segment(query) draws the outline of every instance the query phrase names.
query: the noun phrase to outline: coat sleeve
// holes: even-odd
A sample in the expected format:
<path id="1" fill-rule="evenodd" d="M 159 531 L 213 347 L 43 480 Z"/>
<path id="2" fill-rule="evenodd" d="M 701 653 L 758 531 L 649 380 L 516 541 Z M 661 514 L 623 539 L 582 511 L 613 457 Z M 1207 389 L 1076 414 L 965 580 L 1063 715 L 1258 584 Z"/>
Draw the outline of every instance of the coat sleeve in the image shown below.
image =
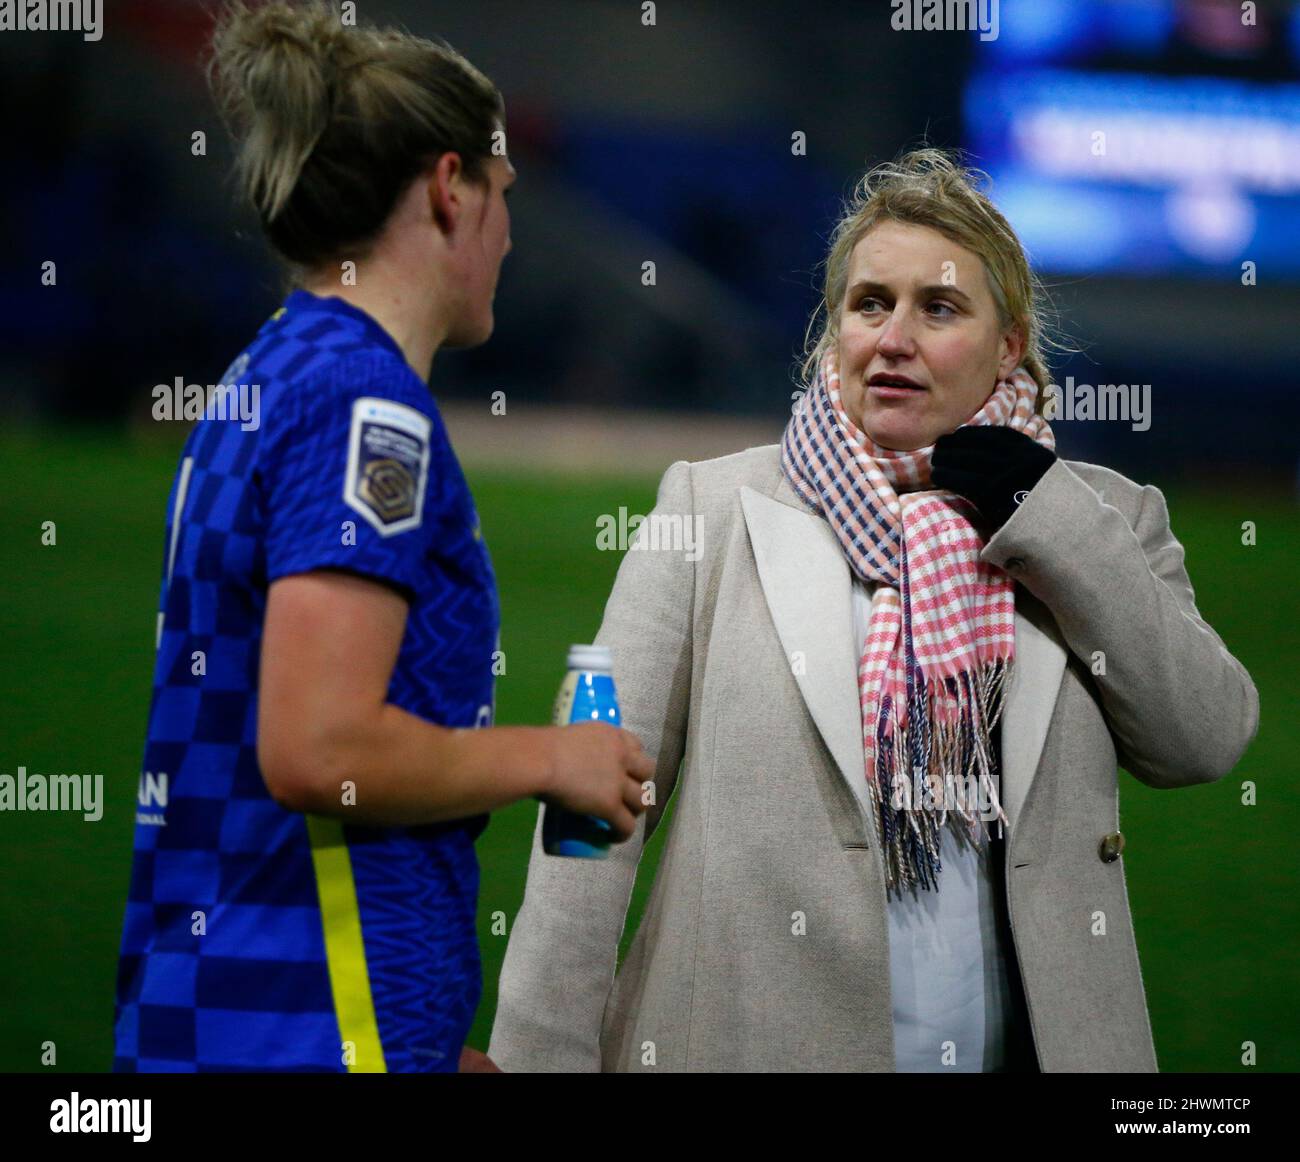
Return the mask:
<path id="1" fill-rule="evenodd" d="M 623 558 L 595 643 L 611 648 L 623 726 L 640 738 L 648 754 L 656 759 L 654 804 L 639 816 L 634 834 L 624 843 L 613 844 L 605 861 L 547 856 L 541 848 L 541 809 L 535 829 L 523 904 L 513 924 L 499 982 L 497 1007 L 488 1055 L 505 1071 L 599 1071 L 601 1022 L 615 976 L 617 951 L 644 842 L 653 834 L 674 787 L 684 750 L 690 689 L 695 568 L 691 554 L 659 537 L 636 547 L 657 516 L 662 530 L 693 516 L 690 464 L 681 460 L 670 467 L 661 481 L 656 506 Z"/>
<path id="2" fill-rule="evenodd" d="M 1056 462 L 1006 524 L 988 541 L 980 557 L 1001 567 L 1048 606 L 1071 650 L 1092 670 L 1097 651 L 1104 655 L 1105 672 L 1094 679 L 1122 766 L 1150 787 L 1167 788 L 1215 781 L 1230 772 L 1258 731 L 1258 694 L 1250 676 L 1196 609 L 1193 589 L 1184 566 L 1184 550 L 1172 533 L 1165 497 L 1154 485 L 1144 485 L 1133 524 L 1063 461 Z"/>

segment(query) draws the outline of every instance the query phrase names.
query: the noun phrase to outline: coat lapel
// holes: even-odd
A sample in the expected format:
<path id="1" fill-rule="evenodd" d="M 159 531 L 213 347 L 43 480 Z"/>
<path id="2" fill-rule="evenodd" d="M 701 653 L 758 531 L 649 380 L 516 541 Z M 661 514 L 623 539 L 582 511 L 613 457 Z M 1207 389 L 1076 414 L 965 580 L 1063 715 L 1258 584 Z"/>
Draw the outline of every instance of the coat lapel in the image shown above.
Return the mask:
<path id="1" fill-rule="evenodd" d="M 745 486 L 740 489 L 742 506 L 764 596 L 799 689 L 812 718 L 857 801 L 858 784 L 865 778 L 861 720 L 857 683 L 858 661 L 851 602 L 851 574 L 838 541 L 825 520 L 809 512 L 783 476 L 772 497 Z M 1001 800 L 1013 836 L 1041 755 L 1066 662 L 1066 649 L 1054 619 L 1043 604 L 1019 587 L 1016 593 L 1016 662 L 1003 714 Z"/>
<path id="2" fill-rule="evenodd" d="M 835 537 L 826 521 L 742 486 L 741 500 L 764 596 L 801 695 L 830 752 L 851 788 L 864 777 L 864 756 L 857 679 L 858 662 L 853 632 L 849 570 Z"/>
<path id="3" fill-rule="evenodd" d="M 999 791 L 1010 828 L 1007 851 L 1011 852 L 1010 839 L 1014 836 L 1036 772 L 1058 696 L 1067 658 L 1067 649 L 1055 620 L 1045 606 L 1021 587 L 1016 590 L 1015 636 L 1015 660 L 1011 686 L 1004 706 L 1001 730 L 1002 779 Z"/>

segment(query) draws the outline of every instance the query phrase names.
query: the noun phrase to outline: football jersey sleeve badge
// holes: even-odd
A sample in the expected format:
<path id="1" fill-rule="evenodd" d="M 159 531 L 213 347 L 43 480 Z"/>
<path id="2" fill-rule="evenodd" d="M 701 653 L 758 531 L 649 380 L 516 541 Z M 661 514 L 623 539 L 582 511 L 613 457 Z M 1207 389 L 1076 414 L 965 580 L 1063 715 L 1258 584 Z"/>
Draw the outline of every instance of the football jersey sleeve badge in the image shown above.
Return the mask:
<path id="1" fill-rule="evenodd" d="M 391 536 L 417 527 L 421 524 L 430 453 L 431 419 L 412 407 L 376 397 L 360 397 L 353 403 L 343 498 L 345 503 L 360 515 L 383 536 Z"/>

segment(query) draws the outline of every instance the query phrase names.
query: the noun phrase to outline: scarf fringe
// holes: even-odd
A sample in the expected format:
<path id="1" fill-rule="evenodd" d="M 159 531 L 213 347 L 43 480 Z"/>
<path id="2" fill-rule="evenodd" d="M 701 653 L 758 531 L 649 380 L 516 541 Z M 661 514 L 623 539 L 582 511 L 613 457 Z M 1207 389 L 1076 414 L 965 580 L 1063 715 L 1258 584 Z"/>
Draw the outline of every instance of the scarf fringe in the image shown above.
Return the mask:
<path id="1" fill-rule="evenodd" d="M 1000 716 L 1015 666 L 1012 659 L 996 658 L 974 674 L 967 672 L 946 679 L 922 683 L 922 706 L 898 722 L 898 707 L 892 701 L 880 718 L 873 777 L 868 779 L 890 891 L 916 887 L 938 891 L 941 828 L 947 825 L 950 809 L 954 815 L 954 833 L 974 845 L 979 843 L 981 821 L 1009 825 L 993 780 L 998 758 L 991 753 L 991 736 Z M 896 756 L 920 754 L 920 761 L 901 763 Z M 943 722 L 938 712 L 942 704 L 950 720 Z M 982 803 L 992 814 L 978 813 Z"/>

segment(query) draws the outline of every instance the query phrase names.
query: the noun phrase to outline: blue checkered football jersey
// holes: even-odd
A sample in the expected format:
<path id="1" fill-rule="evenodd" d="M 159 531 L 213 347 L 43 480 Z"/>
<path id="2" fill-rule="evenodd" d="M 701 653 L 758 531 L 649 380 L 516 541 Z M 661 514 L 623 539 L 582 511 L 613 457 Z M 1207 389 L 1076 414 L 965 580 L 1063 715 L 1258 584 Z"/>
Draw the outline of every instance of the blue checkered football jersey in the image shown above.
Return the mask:
<path id="1" fill-rule="evenodd" d="M 474 848 L 487 816 L 416 828 L 372 828 L 291 812 L 276 804 L 265 786 L 256 755 L 258 665 L 268 585 L 280 576 L 338 568 L 395 586 L 409 599 L 409 619 L 388 693 L 392 704 L 449 728 L 487 726 L 492 720 L 499 617 L 495 579 L 469 490 L 431 395 L 387 333 L 366 314 L 341 301 L 295 290 L 225 375 L 257 407 L 209 409 L 188 438 L 170 497 L 157 654 L 116 997 L 115 1071 L 453 1071 L 481 994 L 481 974 L 475 927 L 478 869 Z"/>

